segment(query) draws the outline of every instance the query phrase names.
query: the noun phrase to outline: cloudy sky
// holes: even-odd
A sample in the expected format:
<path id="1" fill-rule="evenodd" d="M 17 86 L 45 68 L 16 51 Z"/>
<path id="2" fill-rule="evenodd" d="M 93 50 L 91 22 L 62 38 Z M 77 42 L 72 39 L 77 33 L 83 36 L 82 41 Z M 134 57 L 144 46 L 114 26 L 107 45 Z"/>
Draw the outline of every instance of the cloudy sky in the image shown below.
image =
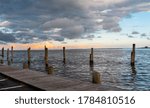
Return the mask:
<path id="1" fill-rule="evenodd" d="M 132 43 L 136 43 L 138 47 L 139 46 L 150 46 L 150 0 L 0 0 L 0 47 L 9 47 L 12 45 L 17 49 L 26 49 L 29 45 L 34 49 L 41 49 L 45 44 L 50 48 L 60 48 L 63 46 L 70 48 L 88 48 L 93 47 L 97 48 L 118 47 L 130 47 Z"/>

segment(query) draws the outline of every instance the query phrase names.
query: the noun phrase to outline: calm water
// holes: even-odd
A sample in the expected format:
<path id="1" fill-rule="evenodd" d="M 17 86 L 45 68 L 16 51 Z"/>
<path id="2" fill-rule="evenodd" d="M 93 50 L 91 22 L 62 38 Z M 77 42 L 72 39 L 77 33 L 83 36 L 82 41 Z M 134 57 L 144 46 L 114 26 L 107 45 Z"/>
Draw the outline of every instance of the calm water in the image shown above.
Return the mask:
<path id="1" fill-rule="evenodd" d="M 127 90 L 150 90 L 150 49 L 136 49 L 136 63 L 135 67 L 131 67 L 130 62 L 130 55 L 131 49 L 94 49 L 94 70 L 100 72 L 102 80 L 102 85 L 111 86 L 111 87 L 115 87 Z M 75 49 L 73 50 L 67 50 L 66 53 L 67 59 L 67 63 L 65 66 L 62 62 L 62 51 L 60 50 L 50 50 L 49 53 L 49 64 L 53 66 L 55 71 L 55 75 L 62 76 L 81 80 L 88 81 L 90 82 L 92 78 L 90 69 L 89 64 L 89 56 L 90 50 L 88 49 Z M 31 51 L 31 68 L 35 70 L 40 70 L 41 72 L 45 72 L 44 69 L 44 52 L 42 51 Z M 22 67 L 22 61 L 27 61 L 27 55 L 26 51 L 15 51 L 14 54 L 14 65 L 20 68 Z"/>

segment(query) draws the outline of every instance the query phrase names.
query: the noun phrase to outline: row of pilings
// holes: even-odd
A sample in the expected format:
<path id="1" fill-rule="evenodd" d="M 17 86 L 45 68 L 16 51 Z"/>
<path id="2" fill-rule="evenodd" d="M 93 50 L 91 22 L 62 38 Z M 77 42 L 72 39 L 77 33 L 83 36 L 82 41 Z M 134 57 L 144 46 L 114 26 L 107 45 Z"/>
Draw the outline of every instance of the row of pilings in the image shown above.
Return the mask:
<path id="1" fill-rule="evenodd" d="M 100 73 L 94 70 L 94 50 L 95 49 L 91 48 L 91 51 L 89 55 L 89 65 L 92 72 L 92 82 L 97 84 L 101 83 L 101 77 Z M 48 74 L 53 74 L 54 70 L 53 66 L 51 66 L 48 62 L 48 49 L 45 45 L 44 50 L 45 54 L 44 54 L 45 70 L 46 70 Z M 27 50 L 27 54 L 28 58 L 26 63 L 24 60 L 23 65 L 23 69 L 29 69 L 31 64 L 31 49 L 30 46 Z M 8 47 L 7 52 L 7 63 L 9 66 L 12 62 L 13 63 L 14 54 L 13 45 L 11 48 L 11 52 Z M 134 67 L 135 65 L 135 45 L 134 43 L 132 48 L 131 55 L 131 66 Z M 65 65 L 66 63 L 66 49 L 64 46 L 62 50 L 63 57 L 62 61 Z M 0 61 L 2 65 L 4 62 L 4 46 L 1 51 L 1 57 L 2 57 Z M 11 53 L 11 57 L 10 55 Z"/>

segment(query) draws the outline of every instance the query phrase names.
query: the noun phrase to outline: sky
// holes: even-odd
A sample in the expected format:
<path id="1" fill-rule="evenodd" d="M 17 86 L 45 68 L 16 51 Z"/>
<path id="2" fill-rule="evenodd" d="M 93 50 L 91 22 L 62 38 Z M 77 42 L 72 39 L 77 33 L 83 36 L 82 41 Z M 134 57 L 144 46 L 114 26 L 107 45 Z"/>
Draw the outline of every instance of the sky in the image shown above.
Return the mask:
<path id="1" fill-rule="evenodd" d="M 62 48 L 64 46 L 68 48 L 121 48 L 126 48 L 131 47 L 134 42 L 138 46 L 136 47 L 150 46 L 150 10 L 150 0 L 0 0 L 0 48 L 4 47 L 8 48 L 13 45 L 15 49 L 27 49 L 29 46 L 33 49 L 42 49 L 45 45 L 49 48 L 56 49 Z"/>

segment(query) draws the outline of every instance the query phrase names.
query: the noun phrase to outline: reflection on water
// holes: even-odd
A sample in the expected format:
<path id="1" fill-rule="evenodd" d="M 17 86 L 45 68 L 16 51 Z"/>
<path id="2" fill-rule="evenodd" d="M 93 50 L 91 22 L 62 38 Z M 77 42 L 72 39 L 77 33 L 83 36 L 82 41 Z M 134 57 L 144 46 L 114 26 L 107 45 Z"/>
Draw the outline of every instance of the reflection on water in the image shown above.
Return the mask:
<path id="1" fill-rule="evenodd" d="M 150 58 L 150 50 L 148 49 L 137 49 L 136 52 L 136 57 L 135 66 L 131 66 L 130 63 L 130 57 L 131 49 L 94 49 L 94 67 L 90 67 L 89 64 L 89 59 L 90 49 L 76 49 L 72 50 L 66 50 L 66 64 L 63 63 L 63 59 L 62 50 L 49 50 L 49 64 L 53 66 L 56 75 L 61 76 L 78 79 L 91 82 L 92 81 L 91 76 L 91 72 L 94 70 L 99 71 L 102 77 L 102 85 L 113 86 L 127 90 L 150 90 L 150 60 L 147 58 Z M 42 51 L 31 51 L 31 69 L 38 70 L 45 72 L 44 59 L 44 52 Z M 25 51 L 18 51 L 14 52 L 14 65 L 18 67 L 22 68 L 22 63 L 23 61 L 27 61 L 27 52 Z"/>
<path id="2" fill-rule="evenodd" d="M 131 66 L 132 72 L 132 74 L 136 75 L 136 70 L 135 65 L 133 65 Z"/>
<path id="3" fill-rule="evenodd" d="M 132 83 L 134 83 L 136 76 L 137 71 L 136 70 L 135 65 L 134 65 L 132 66 L 131 67 L 132 71 L 131 75 L 131 79 Z"/>

